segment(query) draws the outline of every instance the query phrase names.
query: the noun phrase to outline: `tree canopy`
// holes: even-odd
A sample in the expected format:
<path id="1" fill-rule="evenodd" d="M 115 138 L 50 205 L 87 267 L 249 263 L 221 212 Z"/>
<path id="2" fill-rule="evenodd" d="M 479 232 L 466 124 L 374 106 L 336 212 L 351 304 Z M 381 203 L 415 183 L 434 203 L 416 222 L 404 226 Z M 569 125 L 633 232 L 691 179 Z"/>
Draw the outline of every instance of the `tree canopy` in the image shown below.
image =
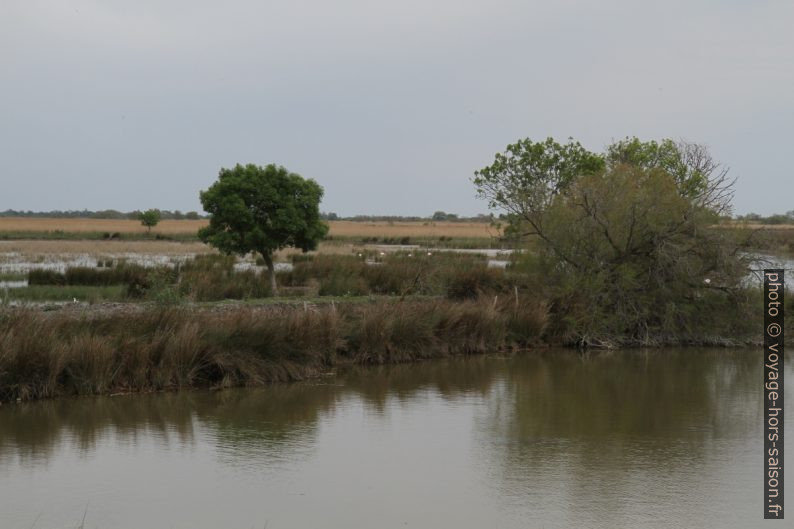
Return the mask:
<path id="1" fill-rule="evenodd" d="M 524 216 L 531 212 L 540 212 L 548 206 L 553 197 L 572 183 L 577 176 L 601 171 L 606 166 L 603 157 L 587 150 L 578 142 L 570 138 L 567 144 L 560 144 L 550 137 L 542 142 L 534 142 L 527 138 L 507 146 L 504 153 L 497 153 L 493 164 L 476 172 L 474 182 L 477 187 L 479 196 L 487 200 L 491 208 L 502 209 L 510 213 Z"/>
<path id="2" fill-rule="evenodd" d="M 138 217 L 141 222 L 143 226 L 147 227 L 147 232 L 150 232 L 152 227 L 156 226 L 160 222 L 161 214 L 159 210 L 155 209 L 150 209 L 143 212 L 139 213 Z"/>
<path id="3" fill-rule="evenodd" d="M 324 189 L 312 179 L 305 179 L 298 174 L 289 172 L 286 168 L 272 164 L 262 167 L 252 164 L 237 165 L 231 169 L 221 168 L 217 182 L 199 194 L 204 210 L 210 214 L 209 225 L 199 230 L 200 239 L 226 253 L 244 254 L 255 251 L 261 254 L 268 268 L 272 290 L 276 295 L 277 289 L 272 258 L 274 252 L 287 247 L 293 247 L 306 251 L 315 249 L 318 243 L 327 233 L 328 227 L 321 219 L 319 208 Z"/>
<path id="4" fill-rule="evenodd" d="M 635 137 L 623 139 L 608 146 L 605 155 L 606 162 L 611 168 L 622 164 L 647 169 L 657 168 L 665 171 L 674 178 L 679 194 L 692 202 L 696 207 L 706 207 L 720 214 L 726 213 L 732 198 L 732 182 L 727 177 L 728 169 L 714 160 L 704 145 L 680 140 L 664 139 L 659 142 L 653 141 L 642 141 Z"/>
<path id="5" fill-rule="evenodd" d="M 533 238 L 522 262 L 532 287 L 545 293 L 551 301 L 562 333 L 581 343 L 590 344 L 609 341 L 609 337 L 623 336 L 640 343 L 651 343 L 663 336 L 684 336 L 705 319 L 737 310 L 747 263 L 728 231 L 712 229 L 730 205 L 731 184 L 722 168 L 701 145 L 669 140 L 644 142 L 632 137 L 609 146 L 604 154 L 591 153 L 572 140 L 563 146 L 550 139 L 538 144 L 525 139 L 497 155 L 493 164 L 475 173 L 474 182 L 481 197 L 488 199 L 490 207 L 507 212 L 513 232 Z M 709 304 L 712 310 L 695 310 Z"/>

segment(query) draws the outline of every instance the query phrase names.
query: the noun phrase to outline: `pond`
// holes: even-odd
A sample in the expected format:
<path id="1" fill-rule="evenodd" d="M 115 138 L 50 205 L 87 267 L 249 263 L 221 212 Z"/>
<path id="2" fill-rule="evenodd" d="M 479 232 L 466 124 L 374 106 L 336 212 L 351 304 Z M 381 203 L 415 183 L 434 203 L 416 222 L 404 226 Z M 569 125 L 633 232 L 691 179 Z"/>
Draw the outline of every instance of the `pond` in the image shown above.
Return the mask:
<path id="1" fill-rule="evenodd" d="M 397 366 L 348 369 L 314 381 L 263 388 L 53 400 L 0 407 L 0 528 L 54 528 L 79 526 L 105 528 L 395 528 L 399 527 L 484 528 L 754 527 L 762 525 L 762 422 L 761 351 L 693 348 L 588 353 L 552 349 L 506 356 L 471 357 Z M 786 363 L 787 380 L 793 380 L 791 363 Z"/>

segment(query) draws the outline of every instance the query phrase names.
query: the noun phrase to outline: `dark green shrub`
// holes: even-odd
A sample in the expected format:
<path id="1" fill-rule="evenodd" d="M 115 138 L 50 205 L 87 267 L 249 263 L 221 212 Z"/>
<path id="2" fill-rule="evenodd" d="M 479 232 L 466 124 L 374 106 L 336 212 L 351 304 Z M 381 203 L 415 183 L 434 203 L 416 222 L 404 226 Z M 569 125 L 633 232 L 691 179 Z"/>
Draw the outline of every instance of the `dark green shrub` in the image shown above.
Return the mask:
<path id="1" fill-rule="evenodd" d="M 52 270 L 38 269 L 31 269 L 28 273 L 28 285 L 66 285 L 66 279 L 63 273 Z"/>
<path id="2" fill-rule="evenodd" d="M 501 269 L 489 268 L 482 266 L 476 267 L 464 268 L 450 271 L 445 280 L 445 294 L 450 299 L 462 300 L 463 299 L 475 299 L 481 295 L 500 291 L 503 285 L 504 273 Z"/>
<path id="3" fill-rule="evenodd" d="M 185 263 L 178 272 L 179 278 L 179 292 L 184 295 L 196 301 L 213 301 L 227 299 L 242 299 L 267 297 L 271 295 L 268 279 L 254 270 L 234 271 L 235 257 L 219 255 L 203 255 Z"/>

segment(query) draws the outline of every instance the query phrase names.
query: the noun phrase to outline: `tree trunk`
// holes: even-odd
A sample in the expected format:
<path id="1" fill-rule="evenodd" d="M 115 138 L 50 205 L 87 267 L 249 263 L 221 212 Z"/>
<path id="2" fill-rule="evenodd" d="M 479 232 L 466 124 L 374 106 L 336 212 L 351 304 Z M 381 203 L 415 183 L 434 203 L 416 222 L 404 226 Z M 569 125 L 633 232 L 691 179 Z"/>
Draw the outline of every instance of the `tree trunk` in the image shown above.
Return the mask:
<path id="1" fill-rule="evenodd" d="M 274 265 L 272 258 L 271 252 L 261 251 L 262 255 L 268 270 L 269 281 L 270 281 L 271 292 L 274 297 L 278 297 L 278 290 Z"/>

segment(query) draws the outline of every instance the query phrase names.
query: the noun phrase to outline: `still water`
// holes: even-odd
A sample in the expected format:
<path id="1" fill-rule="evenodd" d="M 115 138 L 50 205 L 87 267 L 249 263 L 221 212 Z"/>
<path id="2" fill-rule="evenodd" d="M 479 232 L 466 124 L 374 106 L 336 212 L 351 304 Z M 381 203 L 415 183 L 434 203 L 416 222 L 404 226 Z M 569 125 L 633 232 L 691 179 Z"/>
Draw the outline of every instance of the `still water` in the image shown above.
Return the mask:
<path id="1" fill-rule="evenodd" d="M 570 351 L 548 350 L 505 357 L 477 357 L 399 366 L 348 370 L 316 381 L 261 389 L 58 400 L 0 407 L 0 528 L 58 528 L 79 526 L 85 515 L 85 528 L 484 528 L 756 527 L 762 525 L 761 350 L 670 349 L 581 354 Z M 794 513 L 787 521 L 769 527 L 794 527 Z M 794 404 L 787 396 L 787 420 Z M 789 362 L 786 380 L 794 380 Z"/>

